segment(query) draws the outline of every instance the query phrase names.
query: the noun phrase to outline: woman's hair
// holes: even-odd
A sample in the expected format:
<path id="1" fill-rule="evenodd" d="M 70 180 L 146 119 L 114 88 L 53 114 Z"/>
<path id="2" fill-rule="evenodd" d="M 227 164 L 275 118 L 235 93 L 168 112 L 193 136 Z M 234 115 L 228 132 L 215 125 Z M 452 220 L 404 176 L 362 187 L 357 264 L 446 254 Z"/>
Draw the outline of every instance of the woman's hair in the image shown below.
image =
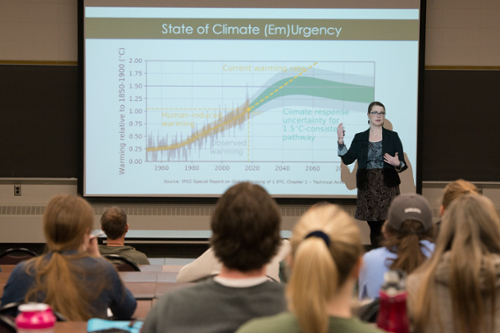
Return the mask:
<path id="1" fill-rule="evenodd" d="M 46 256 L 41 256 L 28 263 L 27 269 L 28 273 L 35 274 L 36 284 L 25 296 L 25 301 L 39 300 L 36 296 L 45 295 L 43 302 L 48 304 L 65 316 L 68 320 L 77 321 L 89 320 L 94 315 L 88 304 L 91 299 L 96 298 L 107 281 L 99 281 L 89 293 L 89 282 L 85 280 L 86 274 L 84 270 L 73 264 L 72 260 L 85 257 L 86 253 L 79 253 L 83 244 L 85 234 L 89 234 L 94 222 L 94 215 L 91 206 L 81 197 L 70 195 L 59 195 L 52 198 L 45 209 L 43 217 L 43 227 L 50 258 Z M 105 280 L 105 275 L 100 275 L 101 279 Z M 68 253 L 61 253 L 64 251 L 75 251 Z"/>
<path id="2" fill-rule="evenodd" d="M 452 201 L 461 196 L 470 192 L 474 192 L 479 194 L 482 192 L 475 185 L 469 182 L 462 179 L 457 180 L 452 182 L 445 187 L 442 200 L 442 205 L 444 209 L 448 208 Z"/>
<path id="3" fill-rule="evenodd" d="M 397 230 L 387 223 L 384 226 L 387 237 L 382 244 L 384 246 L 390 251 L 396 252 L 397 256 L 392 262 L 390 266 L 391 270 L 401 269 L 408 274 L 412 273 L 415 269 L 421 265 L 427 258 L 424 253 L 420 243 L 421 240 L 432 240 L 434 235 L 434 227 L 424 231 L 424 226 L 420 221 L 409 220 L 404 222 L 399 230 Z"/>
<path id="4" fill-rule="evenodd" d="M 353 219 L 339 207 L 335 205 L 312 206 L 301 218 L 294 229 L 291 241 L 293 261 L 291 278 L 287 287 L 287 294 L 290 310 L 294 313 L 303 332 L 308 333 L 317 332 L 326 333 L 328 324 L 327 305 L 331 298 L 336 294 L 352 272 L 363 252 L 359 230 Z M 323 238 L 317 237 L 306 237 L 313 231 L 321 231 L 329 237 L 329 247 Z"/>
<path id="5" fill-rule="evenodd" d="M 375 106 L 379 106 L 384 108 L 384 112 L 385 111 L 385 107 L 381 102 L 375 101 L 373 102 L 371 102 L 368 107 L 368 113 L 371 112 L 372 108 Z"/>
<path id="6" fill-rule="evenodd" d="M 494 205 L 487 197 L 478 195 L 473 191 L 454 200 L 444 214 L 441 228 L 432 257 L 417 270 L 422 276 L 422 282 L 415 298 L 414 313 L 416 332 L 425 332 L 426 326 L 431 319 L 436 320 L 442 329 L 442 323 L 440 319 L 436 277 L 438 272 L 443 273 L 442 265 L 448 264 L 449 270 L 444 272 L 449 279 L 448 283 L 452 306 L 454 327 L 455 331 L 461 333 L 472 332 L 485 333 L 487 327 L 493 331 L 496 303 L 496 273 L 493 254 L 500 254 L 500 221 Z"/>
<path id="7" fill-rule="evenodd" d="M 385 111 L 385 107 L 381 102 L 375 101 L 369 104 L 367 113 L 370 113 L 373 107 L 376 106 L 380 106 L 384 108 L 384 113 Z M 370 120 L 368 120 L 368 124 L 370 124 Z"/>
<path id="8" fill-rule="evenodd" d="M 92 208 L 83 198 L 71 195 L 59 195 L 52 198 L 45 209 L 43 217 L 43 227 L 48 249 L 50 251 L 55 251 L 78 250 L 82 244 L 84 235 L 90 231 L 94 223 L 94 216 Z"/>

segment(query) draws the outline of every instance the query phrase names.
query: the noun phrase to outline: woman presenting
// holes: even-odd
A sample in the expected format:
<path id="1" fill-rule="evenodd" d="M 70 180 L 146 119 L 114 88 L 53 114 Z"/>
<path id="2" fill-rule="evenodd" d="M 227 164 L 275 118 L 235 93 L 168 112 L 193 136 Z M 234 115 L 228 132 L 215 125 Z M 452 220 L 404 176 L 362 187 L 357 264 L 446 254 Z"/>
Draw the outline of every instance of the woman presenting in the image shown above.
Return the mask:
<path id="1" fill-rule="evenodd" d="M 397 133 L 383 128 L 385 116 L 385 106 L 379 102 L 373 102 L 368 106 L 369 129 L 355 135 L 349 150 L 345 147 L 344 140 L 345 131 L 341 122 L 338 127 L 338 154 L 346 166 L 357 160 L 358 164 L 356 179 L 358 191 L 355 219 L 367 221 L 370 227 L 370 239 L 373 247 L 378 247 L 382 224 L 387 218 L 388 209 L 393 198 L 400 194 L 399 186 L 401 182 L 398 173 L 408 169 L 404 159 L 402 144 Z"/>

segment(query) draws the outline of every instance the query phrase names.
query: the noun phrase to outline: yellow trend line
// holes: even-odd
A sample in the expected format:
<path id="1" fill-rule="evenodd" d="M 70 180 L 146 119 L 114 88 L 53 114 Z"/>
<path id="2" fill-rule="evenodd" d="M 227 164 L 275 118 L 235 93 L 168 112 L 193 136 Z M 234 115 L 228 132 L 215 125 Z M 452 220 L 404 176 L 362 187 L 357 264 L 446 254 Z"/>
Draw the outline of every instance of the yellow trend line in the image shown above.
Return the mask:
<path id="1" fill-rule="evenodd" d="M 250 117 L 247 122 L 247 130 L 248 128 L 247 135 L 247 161 L 249 161 L 250 144 Z"/>
<path id="2" fill-rule="evenodd" d="M 151 111 L 160 110 L 169 110 L 174 111 L 172 110 L 185 111 L 183 110 L 192 111 L 204 111 L 202 110 L 209 111 L 213 110 L 218 111 L 230 111 L 239 110 L 236 108 L 170 108 L 166 107 L 168 108 L 147 108 L 147 110 L 153 110 Z"/>
<path id="3" fill-rule="evenodd" d="M 314 64 L 310 66 L 306 69 L 297 75 L 295 76 L 287 82 L 284 83 L 283 86 L 281 86 L 277 89 L 272 92 L 266 96 L 258 102 L 257 102 L 252 106 L 246 109 L 248 111 L 252 110 L 250 109 L 262 102 L 270 96 L 277 92 L 285 86 L 292 82 L 292 81 L 296 79 L 301 75 L 310 69 L 318 63 L 316 61 Z"/>
<path id="4" fill-rule="evenodd" d="M 180 143 L 170 146 L 163 146 L 152 148 L 147 148 L 146 151 L 150 151 L 169 150 L 176 149 L 186 145 L 209 132 L 221 127 L 233 121 L 250 112 L 253 108 L 273 94 L 272 92 L 264 98 L 250 107 L 249 107 L 242 113 L 225 122 L 207 130 L 199 134 L 184 142 Z M 317 64 L 317 62 L 310 66 L 306 69 L 293 78 L 286 82 L 281 86 L 277 89 L 273 91 L 275 93 L 294 80 Z M 216 110 L 214 107 L 212 110 Z M 181 110 L 183 108 L 178 108 Z M 210 108 L 207 109 L 210 110 Z"/>
<path id="5" fill-rule="evenodd" d="M 153 148 L 148 148 L 145 150 L 149 151 L 168 150 L 179 148 L 183 146 L 188 144 L 194 140 L 207 133 L 211 131 L 227 124 L 244 115 L 249 112 L 247 108 L 247 111 L 246 111 L 235 117 L 225 122 L 207 130 L 193 137 L 187 141 L 171 146 L 169 146 L 165 147 L 165 146 Z"/>

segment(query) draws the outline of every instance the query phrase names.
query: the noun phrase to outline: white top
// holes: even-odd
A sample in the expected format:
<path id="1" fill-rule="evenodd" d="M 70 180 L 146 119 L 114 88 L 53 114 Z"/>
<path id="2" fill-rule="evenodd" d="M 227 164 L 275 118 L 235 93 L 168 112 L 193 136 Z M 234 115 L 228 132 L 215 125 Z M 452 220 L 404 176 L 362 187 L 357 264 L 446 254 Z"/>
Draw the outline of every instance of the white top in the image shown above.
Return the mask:
<path id="1" fill-rule="evenodd" d="M 379 292 L 384 282 L 384 273 L 388 271 L 393 259 L 397 259 L 397 254 L 388 250 L 386 247 L 380 247 L 364 254 L 363 259 L 363 265 L 359 274 L 359 299 L 362 300 L 367 298 L 372 299 L 379 297 Z M 420 244 L 424 254 L 428 258 L 434 250 L 434 244 L 424 239 Z"/>
<path id="2" fill-rule="evenodd" d="M 246 288 L 258 285 L 270 280 L 265 276 L 254 277 L 248 278 L 229 278 L 217 276 L 213 278 L 217 282 L 227 287 L 238 288 Z"/>
<path id="3" fill-rule="evenodd" d="M 212 246 L 210 248 L 194 261 L 181 269 L 177 277 L 177 282 L 193 282 L 212 276 L 218 275 L 221 271 L 222 265 L 215 256 Z M 290 253 L 291 249 L 290 242 L 287 240 L 283 240 L 280 248 L 277 254 L 272 259 L 266 268 L 266 275 L 271 278 L 277 281 L 280 281 L 279 274 L 279 263 Z"/>

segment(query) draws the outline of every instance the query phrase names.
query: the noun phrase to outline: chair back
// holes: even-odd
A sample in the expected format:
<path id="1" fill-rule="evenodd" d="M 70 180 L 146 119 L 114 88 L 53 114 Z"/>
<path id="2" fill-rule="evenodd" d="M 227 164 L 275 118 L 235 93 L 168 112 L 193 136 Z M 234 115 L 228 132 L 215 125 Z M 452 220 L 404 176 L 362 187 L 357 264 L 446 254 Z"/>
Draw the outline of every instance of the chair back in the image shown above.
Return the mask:
<path id="1" fill-rule="evenodd" d="M 3 265 L 16 265 L 21 262 L 38 256 L 39 255 L 29 249 L 23 248 L 11 248 L 7 250 L 0 254 L 0 264 Z"/>
<path id="2" fill-rule="evenodd" d="M 16 327 L 14 318 L 6 315 L 0 314 L 0 333 L 16 333 Z"/>
<path id="3" fill-rule="evenodd" d="M 113 264 L 117 270 L 122 272 L 131 271 L 140 271 L 140 268 L 134 263 L 125 258 L 118 255 L 112 254 L 108 255 L 103 256 L 113 263 Z"/>

